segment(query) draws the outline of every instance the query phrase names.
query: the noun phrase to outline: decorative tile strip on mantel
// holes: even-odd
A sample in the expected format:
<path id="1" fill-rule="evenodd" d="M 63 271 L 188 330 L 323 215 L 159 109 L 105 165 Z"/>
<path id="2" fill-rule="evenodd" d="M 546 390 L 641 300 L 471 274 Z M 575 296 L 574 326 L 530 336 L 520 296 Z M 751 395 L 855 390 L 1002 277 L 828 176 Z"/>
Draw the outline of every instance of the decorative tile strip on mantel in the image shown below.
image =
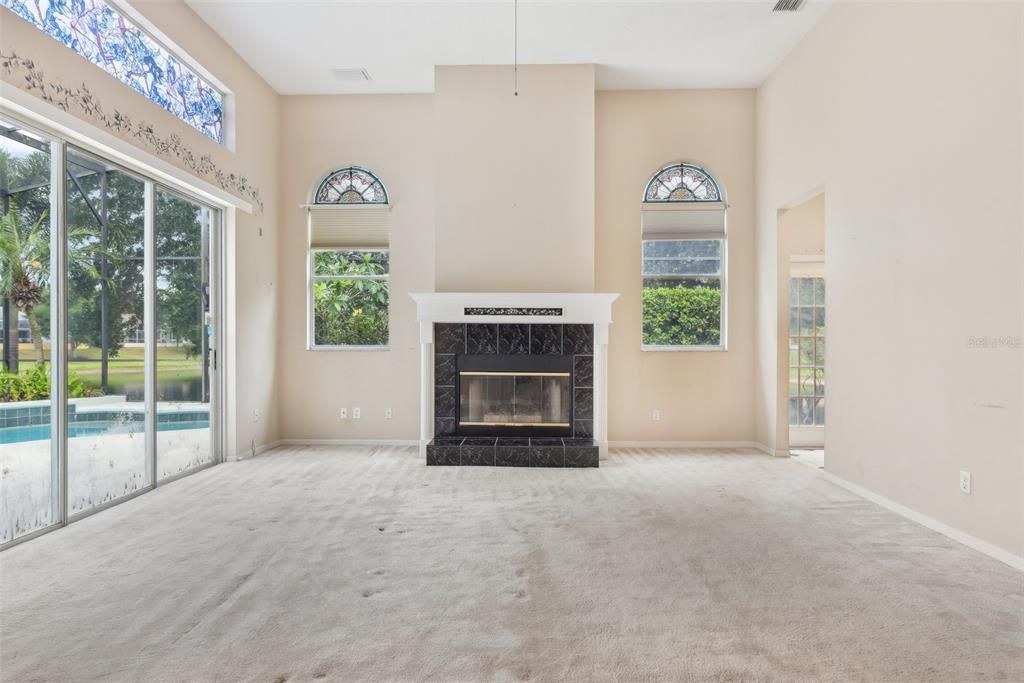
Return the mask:
<path id="1" fill-rule="evenodd" d="M 563 308 L 545 307 L 464 307 L 464 315 L 469 316 L 527 316 L 550 317 L 559 317 L 563 315 Z"/>
<path id="2" fill-rule="evenodd" d="M 222 189 L 236 194 L 251 201 L 262 214 L 264 207 L 259 189 L 251 184 L 245 176 L 227 172 L 216 165 L 208 155 L 200 155 L 177 134 L 161 135 L 156 132 L 152 124 L 142 121 L 135 121 L 116 108 L 108 113 L 95 94 L 84 84 L 78 87 L 69 87 L 56 80 L 47 81 L 34 60 L 17 55 L 0 52 L 0 68 L 7 74 L 24 73 L 23 89 L 69 114 L 73 107 L 89 118 L 108 130 L 138 141 L 158 156 L 176 158 L 188 171 L 213 182 Z"/>

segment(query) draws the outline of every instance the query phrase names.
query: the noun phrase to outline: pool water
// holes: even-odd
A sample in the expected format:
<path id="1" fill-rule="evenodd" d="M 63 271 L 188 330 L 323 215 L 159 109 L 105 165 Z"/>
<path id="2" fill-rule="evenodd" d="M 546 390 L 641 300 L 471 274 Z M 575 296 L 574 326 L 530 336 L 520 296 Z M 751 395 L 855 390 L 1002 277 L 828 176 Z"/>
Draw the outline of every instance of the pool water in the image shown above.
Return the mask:
<path id="1" fill-rule="evenodd" d="M 142 433 L 142 423 L 134 423 L 128 424 L 109 422 L 88 422 L 86 423 L 72 423 L 68 425 L 69 438 L 89 436 L 100 436 L 106 434 Z M 37 426 L 17 427 L 0 429 L 0 444 L 7 444 L 31 441 L 46 440 L 50 439 L 50 425 L 38 425 Z M 157 432 L 169 431 L 204 429 L 209 428 L 209 421 L 193 421 L 191 422 L 170 422 L 158 424 Z"/>

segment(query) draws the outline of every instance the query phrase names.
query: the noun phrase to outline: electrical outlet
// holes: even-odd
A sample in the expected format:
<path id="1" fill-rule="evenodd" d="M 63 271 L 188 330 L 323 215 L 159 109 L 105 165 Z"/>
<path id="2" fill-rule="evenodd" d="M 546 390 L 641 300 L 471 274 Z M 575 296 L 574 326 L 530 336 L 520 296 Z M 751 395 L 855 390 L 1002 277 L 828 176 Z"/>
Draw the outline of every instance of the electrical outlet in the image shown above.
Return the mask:
<path id="1" fill-rule="evenodd" d="M 652 415 L 651 417 L 652 421 L 660 421 L 661 419 L 661 413 L 660 409 L 653 409 L 652 411 Z"/>
<path id="2" fill-rule="evenodd" d="M 339 418 L 342 419 L 347 419 L 348 417 L 348 409 L 344 407 L 341 407 L 339 413 Z"/>
<path id="3" fill-rule="evenodd" d="M 393 413 L 392 408 L 388 407 L 386 409 L 385 407 L 384 415 L 385 419 L 392 419 L 393 417 Z"/>
<path id="4" fill-rule="evenodd" d="M 257 424 L 260 420 L 260 411 L 258 408 L 253 410 L 253 422 Z"/>
<path id="5" fill-rule="evenodd" d="M 352 418 L 355 419 L 360 419 L 361 417 L 361 409 L 358 407 L 353 407 L 352 410 Z"/>
<path id="6" fill-rule="evenodd" d="M 971 494 L 971 473 L 967 471 L 960 471 L 959 476 L 959 487 L 961 492 L 967 494 Z"/>

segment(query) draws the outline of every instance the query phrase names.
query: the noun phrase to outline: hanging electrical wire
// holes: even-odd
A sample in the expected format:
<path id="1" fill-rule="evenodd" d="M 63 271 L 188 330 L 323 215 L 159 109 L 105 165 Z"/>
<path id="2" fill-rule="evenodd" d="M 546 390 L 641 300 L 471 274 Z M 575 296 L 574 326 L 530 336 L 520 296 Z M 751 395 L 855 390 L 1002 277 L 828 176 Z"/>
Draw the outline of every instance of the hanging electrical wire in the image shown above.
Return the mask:
<path id="1" fill-rule="evenodd" d="M 513 0 L 514 4 L 514 22 L 513 31 L 514 53 L 514 96 L 518 96 L 518 0 Z"/>

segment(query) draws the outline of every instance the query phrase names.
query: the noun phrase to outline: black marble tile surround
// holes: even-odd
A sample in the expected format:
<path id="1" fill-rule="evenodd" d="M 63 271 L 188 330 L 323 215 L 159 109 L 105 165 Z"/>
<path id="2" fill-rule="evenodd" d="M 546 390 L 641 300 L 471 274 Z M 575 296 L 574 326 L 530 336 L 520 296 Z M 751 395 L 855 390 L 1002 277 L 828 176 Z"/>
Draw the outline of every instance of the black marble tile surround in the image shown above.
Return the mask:
<path id="1" fill-rule="evenodd" d="M 584 324 L 554 324 L 434 323 L 435 439 L 428 448 L 428 465 L 457 464 L 539 466 L 597 466 L 597 450 L 593 443 L 593 326 Z M 545 355 L 573 355 L 573 438 L 553 439 L 500 437 L 501 445 L 475 443 L 473 439 L 495 440 L 495 437 L 463 437 L 454 435 L 459 407 L 455 404 L 456 358 L 458 354 Z M 589 461 L 591 447 L 593 451 L 593 464 L 565 464 Z"/>
<path id="2" fill-rule="evenodd" d="M 436 438 L 427 445 L 426 464 L 432 466 L 501 466 L 524 467 L 599 467 L 598 447 L 591 439 L 577 438 L 527 438 L 442 436 Z"/>

